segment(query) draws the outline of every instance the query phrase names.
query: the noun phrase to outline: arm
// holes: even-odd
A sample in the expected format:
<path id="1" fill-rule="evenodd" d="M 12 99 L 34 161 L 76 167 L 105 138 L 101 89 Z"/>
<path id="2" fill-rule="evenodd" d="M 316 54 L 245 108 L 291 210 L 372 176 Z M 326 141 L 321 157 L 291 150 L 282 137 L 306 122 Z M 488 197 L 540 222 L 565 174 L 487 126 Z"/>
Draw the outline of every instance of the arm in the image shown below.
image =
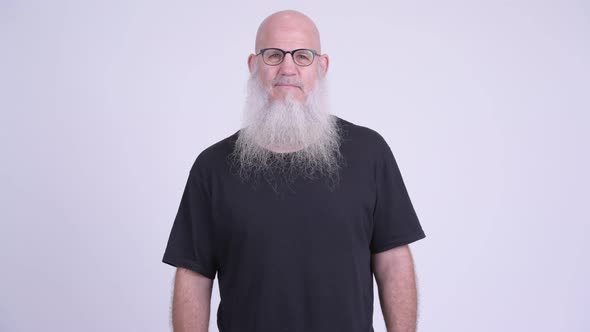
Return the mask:
<path id="1" fill-rule="evenodd" d="M 178 268 L 176 272 L 172 305 L 172 323 L 174 332 L 208 332 L 210 309 L 210 304 L 213 281 L 200 274 L 184 268 Z"/>
<path id="2" fill-rule="evenodd" d="M 379 297 L 382 311 L 388 332 L 415 332 L 417 321 L 417 293 L 412 255 L 408 246 L 405 245 L 372 255 L 372 261 L 373 269 L 378 288 Z"/>

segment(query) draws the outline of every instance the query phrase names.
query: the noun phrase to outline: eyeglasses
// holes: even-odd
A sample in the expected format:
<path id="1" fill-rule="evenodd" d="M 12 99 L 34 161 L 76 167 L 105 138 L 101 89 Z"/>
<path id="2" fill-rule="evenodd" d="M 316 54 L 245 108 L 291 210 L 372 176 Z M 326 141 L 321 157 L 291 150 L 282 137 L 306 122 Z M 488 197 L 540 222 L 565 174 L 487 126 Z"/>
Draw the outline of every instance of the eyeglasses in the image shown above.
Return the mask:
<path id="1" fill-rule="evenodd" d="M 262 56 L 264 63 L 271 66 L 275 66 L 281 64 L 284 59 L 286 54 L 291 54 L 291 55 L 295 64 L 302 67 L 308 66 L 312 64 L 316 55 L 320 55 L 314 50 L 310 49 L 297 49 L 290 51 L 285 51 L 281 49 L 275 48 L 265 48 L 261 49 L 257 56 L 262 54 Z"/>

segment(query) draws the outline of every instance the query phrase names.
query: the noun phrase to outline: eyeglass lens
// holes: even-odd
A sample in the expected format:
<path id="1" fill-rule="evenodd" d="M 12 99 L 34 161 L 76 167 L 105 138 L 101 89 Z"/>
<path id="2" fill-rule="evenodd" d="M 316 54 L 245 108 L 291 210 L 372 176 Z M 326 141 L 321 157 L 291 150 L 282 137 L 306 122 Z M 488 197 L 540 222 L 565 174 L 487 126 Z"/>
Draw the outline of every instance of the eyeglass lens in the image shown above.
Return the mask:
<path id="1" fill-rule="evenodd" d="M 277 65 L 281 63 L 284 59 L 285 54 L 281 50 L 275 49 L 269 49 L 264 52 L 263 59 L 266 64 L 271 65 Z M 292 54 L 294 62 L 298 65 L 303 66 L 308 66 L 313 62 L 314 56 L 313 52 L 306 50 L 298 50 Z"/>

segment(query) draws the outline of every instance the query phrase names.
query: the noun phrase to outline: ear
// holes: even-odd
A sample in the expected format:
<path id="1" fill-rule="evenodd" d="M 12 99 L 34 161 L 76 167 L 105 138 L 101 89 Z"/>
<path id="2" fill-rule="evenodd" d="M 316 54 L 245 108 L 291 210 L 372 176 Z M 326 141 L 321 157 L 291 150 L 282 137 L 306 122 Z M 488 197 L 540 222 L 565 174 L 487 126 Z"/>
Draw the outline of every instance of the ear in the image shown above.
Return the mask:
<path id="1" fill-rule="evenodd" d="M 252 73 L 252 72 L 254 68 L 254 61 L 256 61 L 256 55 L 252 54 L 250 54 L 248 58 L 247 64 L 248 63 L 249 72 Z"/>
<path id="2" fill-rule="evenodd" d="M 329 56 L 326 54 L 324 54 L 320 56 L 319 59 L 322 63 L 323 71 L 323 75 L 324 77 L 327 73 L 329 66 Z"/>

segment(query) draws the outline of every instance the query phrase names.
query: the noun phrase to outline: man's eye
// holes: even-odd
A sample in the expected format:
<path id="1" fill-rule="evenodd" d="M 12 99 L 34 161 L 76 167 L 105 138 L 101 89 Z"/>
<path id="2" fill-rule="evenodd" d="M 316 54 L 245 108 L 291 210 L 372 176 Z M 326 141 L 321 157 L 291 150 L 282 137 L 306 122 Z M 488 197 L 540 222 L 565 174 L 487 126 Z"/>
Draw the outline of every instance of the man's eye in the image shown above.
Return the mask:
<path id="1" fill-rule="evenodd" d="M 274 54 L 270 54 L 268 57 L 268 58 L 273 59 L 277 59 L 281 57 L 281 54 L 276 53 Z"/>

